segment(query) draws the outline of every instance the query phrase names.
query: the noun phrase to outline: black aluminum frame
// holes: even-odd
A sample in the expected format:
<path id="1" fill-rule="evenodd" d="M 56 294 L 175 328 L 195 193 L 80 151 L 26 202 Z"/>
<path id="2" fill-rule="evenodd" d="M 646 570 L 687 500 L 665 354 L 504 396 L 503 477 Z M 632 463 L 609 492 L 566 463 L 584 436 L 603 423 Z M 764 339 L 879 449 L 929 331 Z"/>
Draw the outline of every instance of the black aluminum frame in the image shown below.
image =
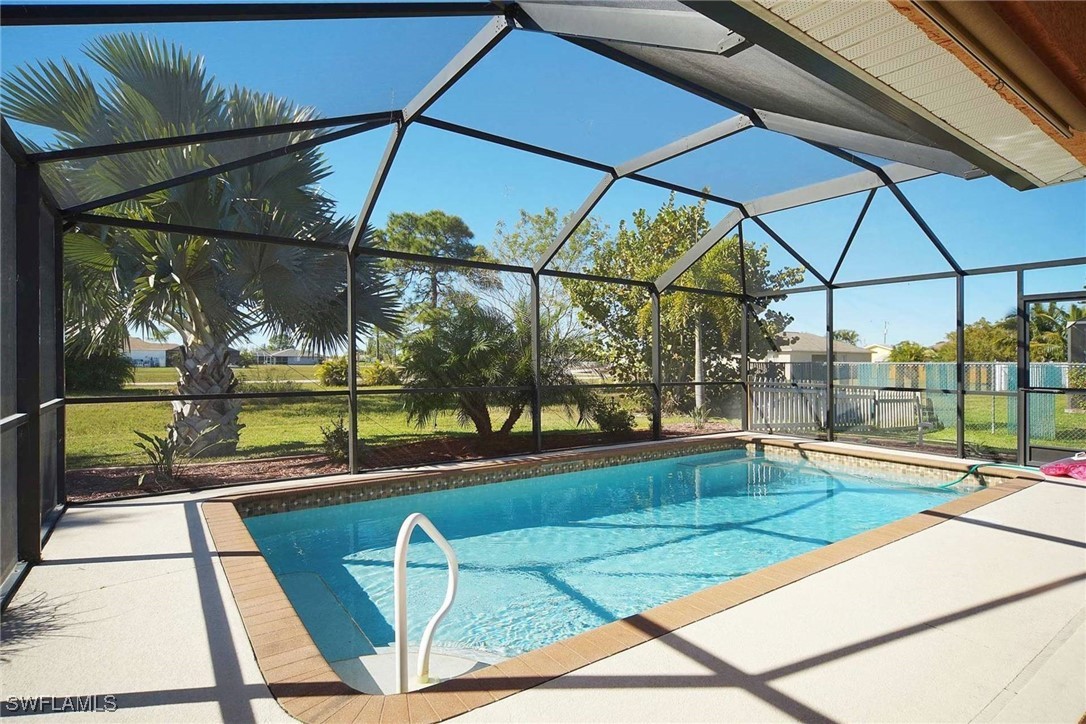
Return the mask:
<path id="1" fill-rule="evenodd" d="M 18 412 L 0 420 L 0 430 L 19 434 L 20 556 L 31 564 L 39 558 L 43 517 L 30 503 L 40 499 L 39 416 L 56 413 L 60 425 L 58 499 L 64 503 L 63 423 L 65 406 L 121 402 L 160 402 L 209 398 L 288 398 L 347 397 L 350 413 L 350 440 L 358 442 L 358 398 L 365 395 L 390 394 L 390 389 L 359 389 L 356 377 L 358 321 L 354 301 L 354 268 L 358 256 L 417 261 L 525 275 L 531 286 L 533 387 L 444 388 L 440 390 L 532 391 L 532 448 L 543 450 L 542 409 L 545 386 L 540 384 L 539 278 L 545 276 L 634 286 L 647 289 L 652 307 L 650 379 L 646 382 L 587 385 L 599 389 L 648 389 L 652 397 L 652 438 L 662 437 L 662 389 L 682 385 L 733 385 L 744 390 L 741 429 L 750 430 L 750 311 L 761 299 L 809 291 L 826 292 L 827 437 L 834 438 L 834 293 L 836 289 L 947 278 L 956 279 L 957 386 L 943 392 L 958 397 L 956 455 L 964 456 L 964 401 L 969 392 L 964 386 L 964 279 L 968 276 L 1012 272 L 1017 273 L 1019 326 L 1018 395 L 1019 464 L 1027 462 L 1026 407 L 1028 389 L 1028 351 L 1023 347 L 1028 298 L 1023 292 L 1023 273 L 1033 269 L 1086 264 L 1086 257 L 964 270 L 901 190 L 899 185 L 937 172 L 901 163 L 878 167 L 848 151 L 807 139 L 808 143 L 858 166 L 855 174 L 743 202 L 645 175 L 645 169 L 755 126 L 787 133 L 787 125 L 767 123 L 766 115 L 716 97 L 711 99 L 740 114 L 616 166 L 427 116 L 426 111 L 513 29 L 531 29 L 514 3 L 497 2 L 289 3 L 197 4 L 5 5 L 0 26 L 293 20 L 298 19 L 480 16 L 492 18 L 469 42 L 404 108 L 255 128 L 243 128 L 27 154 L 4 121 L 4 148 L 19 162 L 17 208 L 20 230 L 35 222 L 42 202 L 56 220 L 57 288 L 59 300 L 63 230 L 75 224 L 98 224 L 342 252 L 348 280 L 348 389 L 289 393 L 238 393 L 212 396 L 148 395 L 39 399 L 39 334 L 37 315 L 19 313 L 17 364 L 19 376 Z M 467 261 L 393 252 L 361 243 L 405 133 L 416 124 L 598 171 L 604 175 L 542 257 L 529 266 Z M 344 244 L 318 239 L 295 239 L 114 217 L 91 211 L 107 205 L 386 125 L 394 127 L 350 238 Z M 633 280 L 551 269 L 547 265 L 620 177 L 727 206 L 733 209 L 656 280 Z M 342 126 L 347 128 L 138 189 L 60 210 L 40 180 L 39 165 L 183 145 Z M 742 306 L 739 380 L 688 382 L 661 379 L 660 297 L 670 290 L 736 298 Z M 945 272 L 843 282 L 836 278 L 879 188 L 892 195 L 948 263 Z M 867 195 L 831 275 L 824 276 L 764 221 L 768 214 L 857 193 Z M 786 290 L 747 290 L 742 222 L 760 226 L 820 283 Z M 695 288 L 679 284 L 682 275 L 722 239 L 735 231 L 740 236 L 741 293 Z M 40 283 L 38 263 L 39 244 L 23 243 L 29 232 L 19 231 L 19 300 L 35 299 Z M 56 355 L 58 389 L 63 392 L 63 309 L 57 304 L 57 349 L 43 351 Z M 348 469 L 355 474 L 361 469 L 352 443 Z M 439 390 L 408 389 L 395 394 L 427 393 Z M 584 38 L 568 37 L 569 41 L 584 46 Z"/>

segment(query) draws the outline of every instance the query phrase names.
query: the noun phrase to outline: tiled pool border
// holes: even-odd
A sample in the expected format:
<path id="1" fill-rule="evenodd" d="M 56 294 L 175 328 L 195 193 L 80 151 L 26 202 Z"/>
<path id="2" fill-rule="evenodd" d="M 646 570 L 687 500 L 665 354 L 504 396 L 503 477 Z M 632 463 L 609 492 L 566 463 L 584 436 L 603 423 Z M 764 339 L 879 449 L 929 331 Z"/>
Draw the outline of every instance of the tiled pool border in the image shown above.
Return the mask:
<path id="1" fill-rule="evenodd" d="M 344 684 L 319 652 L 245 526 L 242 517 L 487 483 L 744 446 L 765 452 L 768 457 L 801 457 L 814 464 L 839 462 L 846 457 L 851 467 L 906 466 L 905 472 L 939 482 L 952 480 L 970 468 L 968 462 L 879 449 L 859 449 L 845 445 L 747 433 L 682 440 L 672 440 L 593 450 L 567 451 L 417 472 L 395 473 L 328 484 L 214 498 L 201 506 L 260 668 L 271 691 L 285 711 L 304 722 L 432 722 L 447 719 L 563 675 L 912 534 L 941 523 L 1041 481 L 1043 476 L 1019 477 L 1016 471 L 989 467 L 979 478 L 1004 478 L 999 485 L 984 488 L 941 505 L 573 637 L 412 694 L 384 696 L 361 694 Z"/>

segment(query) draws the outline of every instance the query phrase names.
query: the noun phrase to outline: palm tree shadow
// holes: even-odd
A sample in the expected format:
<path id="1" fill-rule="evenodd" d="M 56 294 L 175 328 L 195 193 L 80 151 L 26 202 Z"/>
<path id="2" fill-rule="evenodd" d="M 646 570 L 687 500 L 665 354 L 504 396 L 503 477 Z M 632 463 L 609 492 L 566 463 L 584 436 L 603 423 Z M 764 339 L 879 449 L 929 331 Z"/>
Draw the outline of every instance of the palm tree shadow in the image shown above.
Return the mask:
<path id="1" fill-rule="evenodd" d="M 70 601 L 51 598 L 44 592 L 40 592 L 25 600 L 10 606 L 4 613 L 3 619 L 0 623 L 0 663 L 9 664 L 13 657 L 22 651 L 39 644 L 43 639 L 65 635 L 61 632 L 69 625 L 70 612 L 65 610 Z"/>

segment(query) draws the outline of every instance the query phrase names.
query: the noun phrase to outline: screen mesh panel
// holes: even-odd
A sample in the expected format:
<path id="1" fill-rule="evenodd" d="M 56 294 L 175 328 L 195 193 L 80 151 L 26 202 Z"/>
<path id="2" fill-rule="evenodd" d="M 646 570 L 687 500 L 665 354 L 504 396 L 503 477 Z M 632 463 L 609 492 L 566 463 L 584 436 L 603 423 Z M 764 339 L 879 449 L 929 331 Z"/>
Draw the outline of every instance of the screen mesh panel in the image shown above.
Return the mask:
<path id="1" fill-rule="evenodd" d="M 51 120 L 9 108 L 8 117 L 20 122 L 15 129 L 40 146 L 83 146 L 235 128 L 246 128 L 284 120 L 285 103 L 293 107 L 295 115 L 329 117 L 402 109 L 489 19 L 474 17 L 449 18 L 302 20 L 263 22 L 176 23 L 148 26 L 118 25 L 39 27 L 5 27 L 2 32 L 4 48 L 3 71 L 10 78 L 42 61 L 66 59 L 81 70 L 76 77 L 84 85 L 96 85 L 103 110 L 86 113 L 87 121 L 74 128 L 63 128 L 59 136 L 49 131 Z M 150 60 L 178 51 L 180 67 L 194 69 L 184 94 L 174 94 L 146 70 Z M 143 63 L 125 67 L 116 58 L 139 57 Z M 116 92 L 118 102 L 107 104 L 112 84 L 123 84 Z M 410 48 L 410 63 L 403 55 Z"/>
<path id="2" fill-rule="evenodd" d="M 612 165 L 616 165 L 735 115 L 711 102 L 662 83 L 643 74 L 600 57 L 563 40 L 538 33 L 514 33 L 504 40 L 434 105 L 430 112 L 433 116 Z M 643 111 L 646 106 L 669 108 L 667 116 L 650 119 Z"/>

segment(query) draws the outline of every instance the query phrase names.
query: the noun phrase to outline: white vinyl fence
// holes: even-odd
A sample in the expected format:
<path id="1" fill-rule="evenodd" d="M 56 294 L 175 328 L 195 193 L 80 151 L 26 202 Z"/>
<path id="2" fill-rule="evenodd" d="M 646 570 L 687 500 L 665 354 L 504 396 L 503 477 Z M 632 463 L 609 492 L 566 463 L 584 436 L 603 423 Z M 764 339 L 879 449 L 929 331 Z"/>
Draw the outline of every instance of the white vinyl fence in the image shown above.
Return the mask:
<path id="1" fill-rule="evenodd" d="M 853 428 L 883 431 L 900 431 L 933 429 L 940 426 L 930 402 L 923 393 L 903 390 L 882 390 L 835 388 L 835 430 L 845 430 Z M 770 432 L 783 432 L 811 433 L 826 430 L 826 385 L 817 383 L 751 382 L 751 424 L 754 429 Z"/>

